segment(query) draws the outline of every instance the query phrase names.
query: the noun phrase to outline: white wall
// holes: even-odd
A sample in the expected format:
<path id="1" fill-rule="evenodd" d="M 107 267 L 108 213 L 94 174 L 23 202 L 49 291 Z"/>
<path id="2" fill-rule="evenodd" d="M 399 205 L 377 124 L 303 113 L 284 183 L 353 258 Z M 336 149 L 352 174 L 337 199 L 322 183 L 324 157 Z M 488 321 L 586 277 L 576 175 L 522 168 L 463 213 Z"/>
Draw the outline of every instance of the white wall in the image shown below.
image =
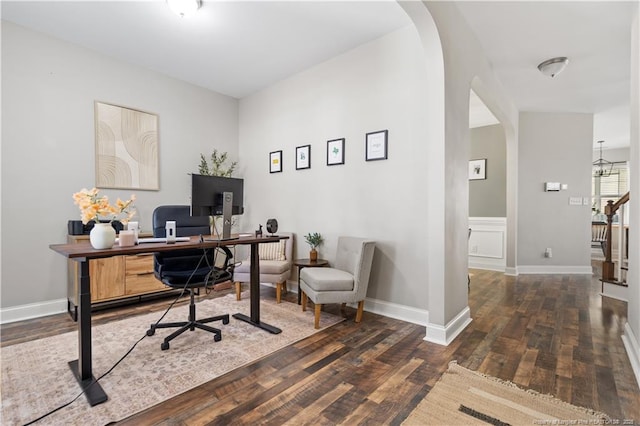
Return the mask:
<path id="1" fill-rule="evenodd" d="M 603 146 L 602 152 L 602 156 L 605 160 L 613 162 L 618 162 L 629 161 L 630 155 L 630 148 L 622 148 L 606 149 Z M 600 157 L 600 152 L 599 147 L 595 147 L 592 155 L 593 161 L 597 161 Z"/>
<path id="2" fill-rule="evenodd" d="M 469 97 L 471 86 L 505 128 L 507 144 L 507 229 L 516 221 L 514 200 L 515 192 L 509 185 L 509 179 L 516 175 L 513 163 L 509 164 L 516 156 L 518 114 L 501 86 L 497 81 L 480 44 L 453 2 L 422 2 L 421 6 L 426 7 L 436 23 L 442 46 L 445 76 L 445 134 L 442 142 L 444 170 L 439 180 L 444 187 L 443 199 L 429 200 L 442 206 L 443 240 L 438 240 L 444 259 L 434 267 L 442 269 L 443 281 L 430 283 L 430 288 L 434 289 L 429 301 L 429 313 L 430 323 L 427 327 L 427 340 L 448 343 L 459 329 L 465 325 L 470 317 L 467 305 L 467 259 L 469 127 Z M 431 225 L 441 226 L 437 218 Z M 415 2 L 406 2 L 415 7 Z M 438 185 L 430 181 L 428 185 Z M 511 232 L 508 238 L 516 234 Z M 407 5 L 404 10 L 411 10 Z"/>
<path id="3" fill-rule="evenodd" d="M 506 201 L 506 147 L 505 134 L 501 125 L 497 125 L 483 126 L 470 129 L 470 160 L 477 159 L 486 159 L 486 179 L 469 180 L 469 217 L 506 217 L 507 206 Z"/>
<path id="4" fill-rule="evenodd" d="M 424 238 L 416 237 L 427 222 L 426 170 L 431 162 L 424 112 L 426 108 L 426 68 L 421 46 L 414 27 L 410 26 L 348 52 L 296 75 L 240 101 L 240 165 L 245 178 L 245 228 L 254 229 L 271 217 L 277 218 L 281 229 L 296 233 L 296 257 L 308 257 L 309 248 L 302 237 L 309 232 L 319 232 L 326 238 L 319 250 L 321 257 L 334 261 L 338 235 L 350 235 L 371 238 L 377 241 L 374 263 L 368 294 L 369 299 L 425 310 L 427 306 L 427 291 Z M 389 129 L 388 160 L 365 162 L 365 132 Z M 326 166 L 326 142 L 336 138 L 345 138 L 345 165 Z M 311 144 L 311 170 L 295 170 L 295 146 Z M 268 166 L 269 151 L 283 150 L 283 173 L 270 174 Z"/>
<path id="5" fill-rule="evenodd" d="M 504 272 L 506 268 L 506 246 L 507 248 L 506 218 L 502 217 L 469 217 L 469 228 L 472 230 L 469 236 L 469 260 L 469 268 L 492 270 Z"/>
<path id="6" fill-rule="evenodd" d="M 102 191 L 113 199 L 136 193 L 142 228 L 150 231 L 152 210 L 159 204 L 188 204 L 190 193 L 190 172 L 197 172 L 200 153 L 210 154 L 214 148 L 229 152 L 232 160 L 237 158 L 238 104 L 237 100 L 136 67 L 3 21 L 2 26 L 2 291 L 1 308 L 13 307 L 66 298 L 66 260 L 48 248 L 49 244 L 66 242 L 67 220 L 80 218 L 71 196 L 83 187 L 91 188 L 95 184 L 94 167 L 94 100 L 107 102 L 155 113 L 159 118 L 160 191 L 108 190 Z"/>
<path id="7" fill-rule="evenodd" d="M 630 172 L 631 176 L 630 199 L 629 255 L 628 292 L 628 322 L 625 326 L 625 333 L 623 340 L 634 370 L 636 381 L 640 384 L 640 126 L 639 122 L 640 112 L 640 7 L 636 4 L 632 26 L 631 43 L 631 90 L 630 97 L 631 105 L 630 112 L 631 116 L 630 143 Z"/>
<path id="8" fill-rule="evenodd" d="M 520 116 L 520 128 L 519 195 L 518 268 L 520 273 L 591 273 L 590 252 L 591 190 L 591 164 L 593 129 L 593 115 L 577 113 L 545 113 L 523 112 Z M 557 192 L 544 192 L 544 182 L 555 182 L 568 185 L 568 189 Z M 587 198 L 588 203 L 578 206 L 569 204 L 569 197 Z M 552 248 L 552 258 L 544 258 L 545 248 Z"/>

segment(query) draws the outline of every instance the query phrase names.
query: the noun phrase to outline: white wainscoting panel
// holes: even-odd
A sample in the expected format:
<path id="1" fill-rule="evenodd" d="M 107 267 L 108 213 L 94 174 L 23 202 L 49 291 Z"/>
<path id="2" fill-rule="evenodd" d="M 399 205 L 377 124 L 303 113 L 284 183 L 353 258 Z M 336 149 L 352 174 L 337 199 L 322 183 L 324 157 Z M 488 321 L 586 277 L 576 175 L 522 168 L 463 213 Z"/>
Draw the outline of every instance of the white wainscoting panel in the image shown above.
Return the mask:
<path id="1" fill-rule="evenodd" d="M 472 231 L 469 240 L 469 258 L 468 262 L 470 268 L 492 270 L 505 272 L 506 266 L 506 217 L 469 217 L 469 227 Z"/>

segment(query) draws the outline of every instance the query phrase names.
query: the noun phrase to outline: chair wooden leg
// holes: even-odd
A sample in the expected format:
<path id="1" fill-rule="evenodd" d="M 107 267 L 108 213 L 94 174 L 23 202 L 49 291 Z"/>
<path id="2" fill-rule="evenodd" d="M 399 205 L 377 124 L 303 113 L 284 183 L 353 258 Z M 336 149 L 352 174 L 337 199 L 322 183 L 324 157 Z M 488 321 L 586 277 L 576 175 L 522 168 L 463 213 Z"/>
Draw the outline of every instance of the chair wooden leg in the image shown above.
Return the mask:
<path id="1" fill-rule="evenodd" d="M 314 325 L 315 329 L 319 329 L 320 317 L 320 316 L 322 305 L 317 303 L 315 305 L 315 312 Z"/>
<path id="2" fill-rule="evenodd" d="M 235 282 L 236 297 L 237 301 L 240 301 L 241 299 L 241 282 Z"/>
<path id="3" fill-rule="evenodd" d="M 284 283 L 280 282 L 277 282 L 276 285 L 276 299 L 278 304 L 281 303 L 282 287 Z"/>
<path id="4" fill-rule="evenodd" d="M 305 310 L 306 312 L 307 298 L 307 297 L 305 293 L 303 292 L 301 292 L 301 304 L 303 313 Z"/>
<path id="5" fill-rule="evenodd" d="M 359 302 L 358 301 L 358 306 L 355 321 L 356 323 L 360 323 L 362 319 L 364 304 L 364 300 L 363 300 Z"/>

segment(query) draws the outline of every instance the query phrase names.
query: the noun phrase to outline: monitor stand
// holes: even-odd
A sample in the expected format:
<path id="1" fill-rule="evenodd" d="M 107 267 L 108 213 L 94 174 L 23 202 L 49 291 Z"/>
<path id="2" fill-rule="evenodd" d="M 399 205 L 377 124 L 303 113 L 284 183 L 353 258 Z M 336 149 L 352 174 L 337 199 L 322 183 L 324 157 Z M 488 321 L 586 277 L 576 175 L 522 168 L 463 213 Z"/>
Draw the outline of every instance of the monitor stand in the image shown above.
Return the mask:
<path id="1" fill-rule="evenodd" d="M 232 214 L 233 196 L 233 192 L 223 192 L 223 228 L 222 239 L 224 240 L 231 239 L 231 230 Z"/>
<path id="2" fill-rule="evenodd" d="M 222 241 L 235 240 L 239 237 L 232 237 L 231 234 L 232 214 L 233 196 L 233 192 L 223 192 L 223 228 L 222 237 L 214 238 L 211 240 L 218 241 Z"/>

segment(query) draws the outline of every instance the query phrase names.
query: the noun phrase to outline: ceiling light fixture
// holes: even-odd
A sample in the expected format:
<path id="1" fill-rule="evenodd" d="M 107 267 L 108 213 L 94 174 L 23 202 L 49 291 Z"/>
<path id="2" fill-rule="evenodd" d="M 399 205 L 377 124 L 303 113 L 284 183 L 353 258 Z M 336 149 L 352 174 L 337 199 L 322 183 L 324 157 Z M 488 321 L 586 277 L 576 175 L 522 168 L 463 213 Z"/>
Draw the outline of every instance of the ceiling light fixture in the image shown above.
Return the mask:
<path id="1" fill-rule="evenodd" d="M 201 5 L 201 0 L 167 0 L 167 4 L 172 11 L 182 18 L 191 16 L 195 14 Z"/>
<path id="2" fill-rule="evenodd" d="M 593 162 L 593 175 L 596 177 L 607 177 L 611 175 L 613 167 L 613 163 L 602 158 L 602 144 L 604 143 L 604 139 L 597 142 L 600 146 L 600 157 L 597 161 Z"/>
<path id="3" fill-rule="evenodd" d="M 537 67 L 542 74 L 552 77 L 552 78 L 564 70 L 569 61 L 567 57 L 556 57 L 542 62 Z"/>

